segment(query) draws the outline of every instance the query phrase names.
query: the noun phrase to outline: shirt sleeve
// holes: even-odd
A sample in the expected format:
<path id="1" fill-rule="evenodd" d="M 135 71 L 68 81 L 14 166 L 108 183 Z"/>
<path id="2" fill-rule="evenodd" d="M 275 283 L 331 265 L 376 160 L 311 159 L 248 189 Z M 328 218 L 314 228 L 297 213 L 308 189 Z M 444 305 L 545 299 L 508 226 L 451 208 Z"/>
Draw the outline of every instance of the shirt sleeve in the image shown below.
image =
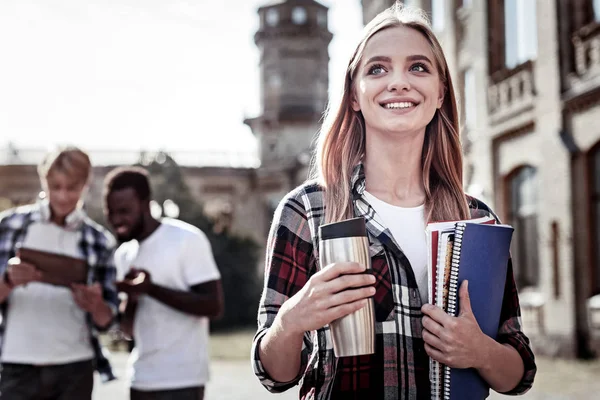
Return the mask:
<path id="1" fill-rule="evenodd" d="M 214 258 L 211 246 L 207 237 L 202 231 L 198 230 L 189 236 L 182 254 L 181 262 L 183 275 L 185 283 L 188 287 L 215 280 L 219 280 L 221 276 Z"/>
<path id="2" fill-rule="evenodd" d="M 519 395 L 524 393 L 531 389 L 537 369 L 534 355 L 531 349 L 529 338 L 522 332 L 521 321 L 521 315 L 518 294 L 513 274 L 512 261 L 509 262 L 503 304 L 501 313 L 500 326 L 497 339 L 499 343 L 507 344 L 513 347 L 519 352 L 524 364 L 524 373 L 522 378 L 518 385 L 510 391 L 503 394 L 512 395 Z"/>
<path id="3" fill-rule="evenodd" d="M 259 350 L 260 343 L 270 328 L 282 304 L 300 290 L 307 282 L 316 267 L 314 260 L 310 230 L 305 209 L 301 202 L 293 198 L 287 198 L 281 202 L 275 213 L 267 243 L 264 279 L 264 285 L 258 312 L 258 329 L 253 341 L 252 352 L 252 363 L 255 374 L 261 383 L 268 391 L 277 393 L 282 392 L 296 385 L 303 376 L 310 373 L 308 364 L 309 356 L 312 352 L 313 346 L 310 332 L 305 332 L 301 354 L 301 364 L 299 375 L 290 382 L 279 382 L 273 379 L 265 369 L 260 359 Z"/>
<path id="4" fill-rule="evenodd" d="M 117 291 L 115 282 L 117 275 L 117 271 L 114 257 L 115 253 L 115 249 L 113 245 L 109 244 L 104 250 L 100 252 L 95 274 L 95 280 L 101 284 L 103 293 L 103 298 L 112 311 L 113 318 L 117 316 L 120 299 Z M 106 330 L 110 328 L 111 324 L 106 327 L 96 327 L 100 330 Z"/>

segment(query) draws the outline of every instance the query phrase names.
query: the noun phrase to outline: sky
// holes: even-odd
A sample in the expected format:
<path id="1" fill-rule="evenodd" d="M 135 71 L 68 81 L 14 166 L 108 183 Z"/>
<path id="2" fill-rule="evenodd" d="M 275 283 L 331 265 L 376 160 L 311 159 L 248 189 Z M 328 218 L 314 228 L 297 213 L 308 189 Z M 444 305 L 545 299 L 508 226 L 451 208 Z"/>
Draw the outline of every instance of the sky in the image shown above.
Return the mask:
<path id="1" fill-rule="evenodd" d="M 259 54 L 252 38 L 258 27 L 257 9 L 266 0 L 1 0 L 0 8 L 0 148 L 10 141 L 19 147 L 51 147 L 58 144 L 75 144 L 86 149 L 155 150 L 253 150 L 256 145 L 254 137 L 242 121 L 259 113 Z M 335 35 L 330 47 L 330 92 L 339 92 L 346 62 L 361 29 L 360 0 L 320 0 L 329 7 L 329 28 Z"/>

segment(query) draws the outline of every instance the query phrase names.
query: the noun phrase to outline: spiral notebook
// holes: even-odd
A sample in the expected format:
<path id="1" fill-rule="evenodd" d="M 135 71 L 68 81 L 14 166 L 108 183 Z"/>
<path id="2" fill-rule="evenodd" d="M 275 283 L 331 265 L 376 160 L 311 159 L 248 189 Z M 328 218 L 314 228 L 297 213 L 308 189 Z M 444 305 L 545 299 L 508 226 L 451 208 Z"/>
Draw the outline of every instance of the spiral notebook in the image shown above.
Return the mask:
<path id="1" fill-rule="evenodd" d="M 429 301 L 443 309 L 451 315 L 457 315 L 460 309 L 458 290 L 464 280 L 469 280 L 469 293 L 473 312 L 483 332 L 496 339 L 502 306 L 513 228 L 507 225 L 495 225 L 493 219 L 484 219 L 428 224 L 427 235 L 429 250 L 428 262 L 429 274 Z M 431 400 L 484 399 L 489 393 L 489 387 L 474 369 L 458 369 L 450 368 L 430 358 Z"/>

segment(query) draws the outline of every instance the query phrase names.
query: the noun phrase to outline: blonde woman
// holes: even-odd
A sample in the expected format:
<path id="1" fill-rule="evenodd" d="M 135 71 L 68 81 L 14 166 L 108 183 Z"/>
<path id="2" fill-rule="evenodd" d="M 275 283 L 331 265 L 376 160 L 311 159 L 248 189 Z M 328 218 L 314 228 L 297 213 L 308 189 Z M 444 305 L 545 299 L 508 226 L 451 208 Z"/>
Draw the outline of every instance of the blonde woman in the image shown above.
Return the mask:
<path id="1" fill-rule="evenodd" d="M 339 104 L 331 105 L 320 135 L 316 160 L 316 180 L 305 184 L 290 193 L 277 208 L 268 243 L 264 289 L 258 316 L 258 330 L 254 339 L 253 354 L 255 372 L 264 386 L 273 393 L 283 391 L 301 382 L 300 397 L 304 399 L 430 399 L 428 356 L 456 368 L 475 368 L 493 390 L 513 394 L 523 393 L 531 387 L 536 370 L 534 357 L 519 324 L 519 304 L 511 267 L 497 342 L 483 334 L 466 306 L 458 317 L 450 317 L 440 309 L 427 304 L 427 286 L 425 226 L 428 222 L 476 217 L 492 213 L 482 202 L 466 196 L 463 191 L 461 150 L 457 106 L 449 71 L 442 49 L 422 12 L 397 5 L 380 14 L 367 26 L 347 69 L 343 96 Z M 361 274 L 363 267 L 350 263 L 340 263 L 318 272 L 318 228 L 320 224 L 361 216 L 366 218 L 374 275 Z M 376 354 L 366 356 L 334 358 L 330 335 L 325 325 L 364 306 L 368 297 L 374 297 L 376 318 Z M 461 301 L 468 302 L 468 289 L 464 285 L 460 290 Z"/>
<path id="2" fill-rule="evenodd" d="M 35 204 L 0 213 L 0 272 L 3 278 L 0 284 L 0 297 L 3 329 L 1 355 L 0 400 L 50 399 L 79 400 L 91 399 L 93 384 L 93 372 L 96 368 L 105 380 L 114 379 L 108 361 L 103 356 L 96 334 L 98 329 L 108 328 L 116 314 L 118 299 L 114 283 L 116 272 L 113 261 L 114 239 L 107 231 L 89 219 L 82 208 L 82 198 L 87 189 L 91 172 L 89 156 L 79 149 L 70 147 L 48 154 L 37 170 L 47 198 Z M 49 284 L 37 266 L 20 260 L 18 251 L 23 248 L 67 256 L 85 261 L 88 267 L 87 283 L 77 283 L 70 286 Z"/>

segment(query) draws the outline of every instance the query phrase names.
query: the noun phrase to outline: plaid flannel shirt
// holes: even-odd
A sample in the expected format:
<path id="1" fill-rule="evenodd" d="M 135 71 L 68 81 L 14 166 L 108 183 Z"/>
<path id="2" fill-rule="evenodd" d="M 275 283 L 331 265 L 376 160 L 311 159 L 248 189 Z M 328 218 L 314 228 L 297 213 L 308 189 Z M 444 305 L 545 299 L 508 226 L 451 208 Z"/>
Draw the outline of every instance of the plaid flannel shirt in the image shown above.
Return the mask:
<path id="1" fill-rule="evenodd" d="M 99 282 L 103 289 L 103 298 L 109 304 L 115 316 L 118 308 L 119 300 L 115 285 L 116 273 L 113 257 L 115 242 L 111 234 L 106 230 L 86 216 L 79 226 L 81 233 L 81 240 L 78 246 L 83 259 L 87 260 L 89 267 L 88 284 Z M 41 204 L 33 204 L 0 213 L 0 275 L 5 273 L 8 260 L 16 255 L 16 251 L 25 238 L 28 228 L 31 223 L 43 220 Z M 87 314 L 87 322 L 90 329 L 91 343 L 95 356 L 94 361 L 96 369 L 104 382 L 115 379 L 110 363 L 104 354 L 97 335 L 101 329 L 94 324 L 90 314 Z M 1 306 L 2 321 L 0 325 L 0 349 L 4 330 L 5 316 L 10 296 Z M 38 330 L 44 327 L 37 327 Z"/>
<path id="2" fill-rule="evenodd" d="M 324 219 L 323 188 L 315 183 L 307 183 L 293 191 L 284 198 L 276 211 L 268 241 L 265 270 L 265 284 L 258 312 L 258 330 L 253 341 L 253 369 L 261 382 L 270 392 L 282 392 L 301 382 L 300 397 L 307 400 L 344 399 L 359 399 L 406 400 L 430 398 L 429 357 L 425 351 L 422 336 L 421 298 L 415 277 L 408 260 L 378 216 L 363 196 L 365 185 L 363 165 L 358 165 L 353 173 L 352 186 L 355 216 L 366 218 L 373 272 L 377 279 L 375 286 L 376 354 L 354 357 L 335 358 L 329 326 L 305 334 L 301 354 L 300 376 L 290 382 L 275 382 L 265 370 L 259 358 L 258 346 L 272 324 L 281 305 L 300 290 L 317 270 L 318 250 L 318 228 Z M 525 372 L 519 384 L 509 394 L 521 394 L 531 388 L 536 371 L 535 360 L 527 338 L 521 330 L 519 301 L 510 263 L 497 341 L 511 345 L 518 351 L 524 362 Z M 470 198 L 471 218 L 495 214 L 480 201 Z"/>

